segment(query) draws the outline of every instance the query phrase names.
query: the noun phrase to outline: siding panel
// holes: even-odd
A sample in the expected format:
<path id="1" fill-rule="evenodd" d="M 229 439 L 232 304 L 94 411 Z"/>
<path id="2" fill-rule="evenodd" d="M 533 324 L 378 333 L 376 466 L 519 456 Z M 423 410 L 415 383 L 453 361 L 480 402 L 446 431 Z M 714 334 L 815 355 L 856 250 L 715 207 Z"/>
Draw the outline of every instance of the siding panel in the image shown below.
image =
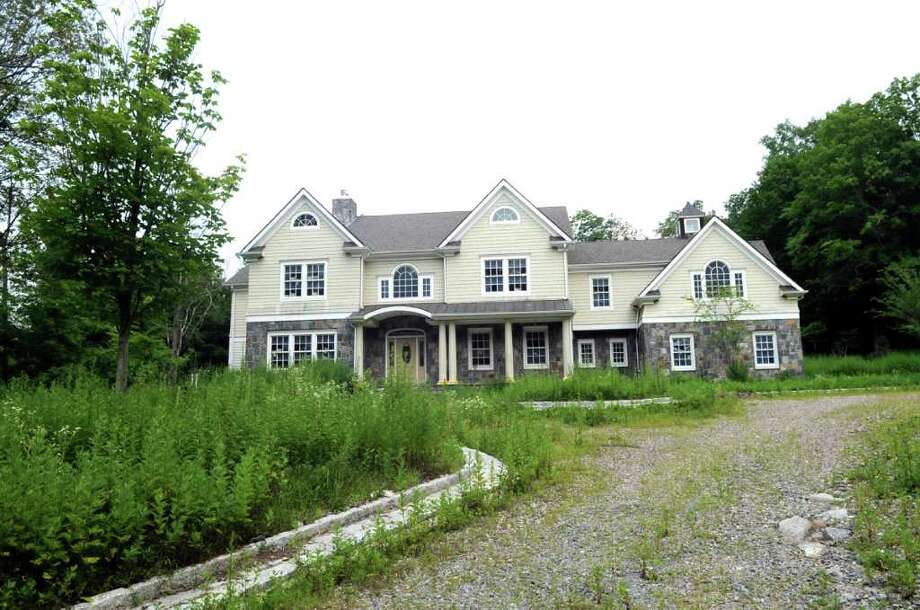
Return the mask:
<path id="1" fill-rule="evenodd" d="M 647 269 L 645 270 L 593 270 L 589 272 L 569 272 L 570 298 L 576 311 L 573 324 L 636 324 L 636 313 L 632 306 L 632 302 L 652 279 L 658 274 L 659 270 Z M 596 275 L 610 275 L 611 281 L 612 309 L 591 309 L 590 277 Z"/>
<path id="2" fill-rule="evenodd" d="M 442 259 L 438 258 L 419 259 L 415 258 L 407 260 L 365 261 L 364 284 L 364 305 L 371 305 L 381 303 L 394 303 L 443 302 L 444 298 L 443 265 Z M 409 300 L 389 299 L 382 302 L 378 297 L 378 277 L 383 276 L 389 277 L 396 267 L 404 263 L 411 264 L 417 268 L 420 274 L 433 274 L 432 299 L 413 299 Z"/>

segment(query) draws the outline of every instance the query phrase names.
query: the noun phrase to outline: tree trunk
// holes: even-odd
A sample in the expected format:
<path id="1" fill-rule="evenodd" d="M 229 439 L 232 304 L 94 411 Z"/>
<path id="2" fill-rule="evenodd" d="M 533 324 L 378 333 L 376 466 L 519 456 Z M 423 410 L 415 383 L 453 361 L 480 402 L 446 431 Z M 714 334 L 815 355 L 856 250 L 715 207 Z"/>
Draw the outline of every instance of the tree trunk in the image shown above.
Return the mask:
<path id="1" fill-rule="evenodd" d="M 128 367 L 129 347 L 130 329 L 119 330 L 118 337 L 118 350 L 117 359 L 116 380 L 115 385 L 117 391 L 126 391 L 128 382 Z"/>

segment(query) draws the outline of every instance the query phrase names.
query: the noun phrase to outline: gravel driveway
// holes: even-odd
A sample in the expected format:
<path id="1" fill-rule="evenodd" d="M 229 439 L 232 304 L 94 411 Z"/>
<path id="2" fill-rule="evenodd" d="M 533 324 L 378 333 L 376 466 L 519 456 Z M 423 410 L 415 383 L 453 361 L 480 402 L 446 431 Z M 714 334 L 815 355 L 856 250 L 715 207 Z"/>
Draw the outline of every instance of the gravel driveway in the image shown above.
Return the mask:
<path id="1" fill-rule="evenodd" d="M 330 601 L 334 606 L 373 608 L 672 608 L 813 608 L 909 607 L 885 597 L 885 592 L 865 583 L 864 574 L 844 545 L 830 546 L 821 558 L 806 558 L 798 546 L 783 544 L 776 523 L 792 515 L 812 516 L 824 509 L 807 499 L 810 494 L 825 491 L 845 496 L 847 490 L 833 484 L 833 474 L 845 467 L 845 448 L 891 400 L 919 400 L 917 395 L 895 397 L 863 396 L 748 402 L 745 417 L 723 418 L 699 427 L 638 430 L 609 428 L 610 441 L 585 460 L 585 469 L 571 481 L 536 498 L 530 497 L 472 527 L 447 535 L 437 542 L 433 559 L 405 559 L 396 566 L 395 575 L 366 589 L 343 590 Z"/>

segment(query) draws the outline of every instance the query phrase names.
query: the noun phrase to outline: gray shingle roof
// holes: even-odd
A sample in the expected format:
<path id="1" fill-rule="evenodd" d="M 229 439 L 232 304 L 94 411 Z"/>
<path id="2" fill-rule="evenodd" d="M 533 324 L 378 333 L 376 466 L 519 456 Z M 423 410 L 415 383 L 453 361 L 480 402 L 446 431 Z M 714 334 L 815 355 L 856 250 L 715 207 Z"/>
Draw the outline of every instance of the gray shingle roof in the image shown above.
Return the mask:
<path id="1" fill-rule="evenodd" d="M 224 285 L 234 287 L 248 286 L 249 267 L 244 265 L 229 278 L 224 281 Z"/>
<path id="2" fill-rule="evenodd" d="M 675 256 L 689 243 L 689 239 L 675 238 L 660 238 L 662 239 L 597 241 L 573 243 L 569 247 L 569 264 L 597 264 L 608 263 L 612 264 L 635 263 L 667 263 Z M 775 263 L 764 242 L 759 240 L 748 242 L 769 260 Z"/>
<path id="3" fill-rule="evenodd" d="M 505 301 L 461 303 L 393 303 L 367 306 L 350 316 L 354 318 L 361 318 L 370 313 L 379 309 L 402 305 L 408 306 L 429 312 L 435 317 L 455 315 L 517 314 L 540 313 L 573 313 L 574 309 L 570 300 L 564 299 L 547 300 Z"/>
<path id="4" fill-rule="evenodd" d="M 468 210 L 454 212 L 440 212 L 384 215 L 361 215 L 347 228 L 373 251 L 380 252 L 426 250 L 435 249 L 469 214 Z M 539 208 L 549 219 L 567 233 L 571 233 L 567 212 L 565 206 L 552 206 Z"/>
<path id="5" fill-rule="evenodd" d="M 694 206 L 688 201 L 685 206 L 678 212 L 678 217 L 703 217 L 704 213 L 698 208 Z"/>

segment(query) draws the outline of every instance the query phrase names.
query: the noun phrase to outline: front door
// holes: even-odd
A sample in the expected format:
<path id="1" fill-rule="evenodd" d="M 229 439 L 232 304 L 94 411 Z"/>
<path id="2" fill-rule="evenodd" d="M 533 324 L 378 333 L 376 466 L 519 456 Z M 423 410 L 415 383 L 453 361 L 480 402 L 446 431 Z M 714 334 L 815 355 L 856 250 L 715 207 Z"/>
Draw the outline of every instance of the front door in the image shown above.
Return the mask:
<path id="1" fill-rule="evenodd" d="M 426 375 L 423 352 L 421 348 L 423 340 L 421 337 L 392 337 L 388 343 L 388 375 L 397 375 L 410 382 L 417 383 L 425 381 Z"/>

